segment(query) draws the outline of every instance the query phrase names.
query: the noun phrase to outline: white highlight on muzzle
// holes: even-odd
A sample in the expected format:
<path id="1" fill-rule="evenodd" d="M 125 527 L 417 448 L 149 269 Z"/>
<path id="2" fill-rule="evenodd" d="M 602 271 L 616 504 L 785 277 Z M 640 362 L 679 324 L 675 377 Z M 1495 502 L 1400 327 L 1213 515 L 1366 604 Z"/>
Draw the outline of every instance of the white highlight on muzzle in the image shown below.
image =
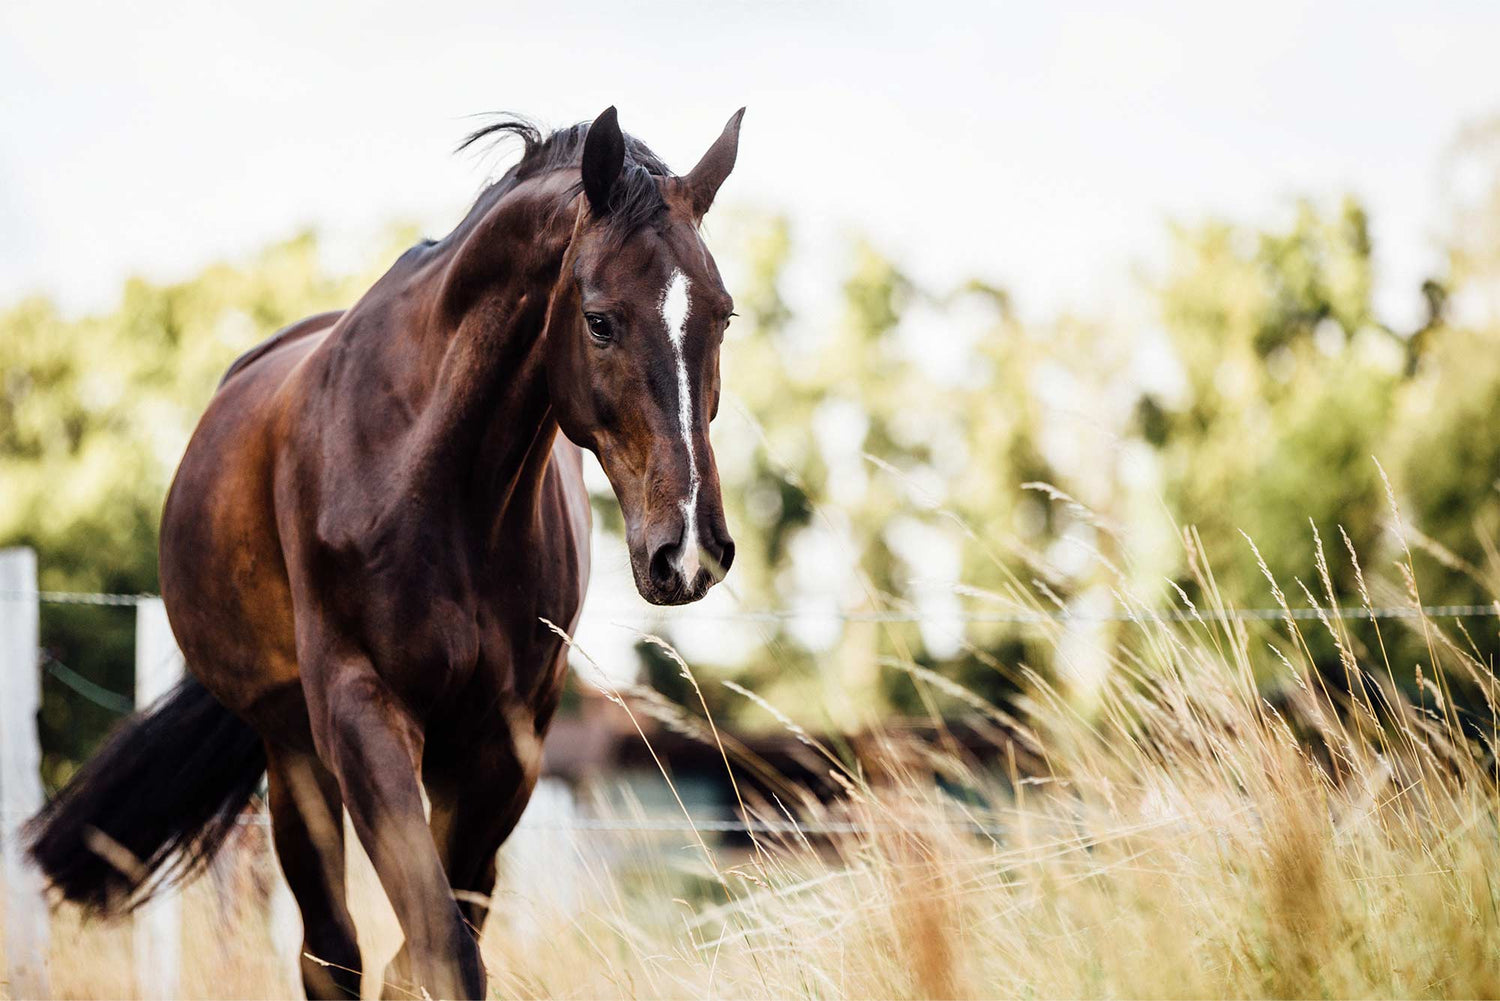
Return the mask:
<path id="1" fill-rule="evenodd" d="M 677 568 L 689 586 L 696 579 L 700 565 L 699 546 L 696 517 L 700 480 L 691 434 L 692 416 L 691 393 L 684 353 L 684 342 L 690 305 L 688 279 L 679 268 L 674 270 L 661 297 L 659 308 L 669 338 L 674 349 L 678 380 L 678 413 L 681 432 L 688 459 L 689 477 L 689 494 L 680 504 L 685 519 L 683 540 L 679 552 Z"/>

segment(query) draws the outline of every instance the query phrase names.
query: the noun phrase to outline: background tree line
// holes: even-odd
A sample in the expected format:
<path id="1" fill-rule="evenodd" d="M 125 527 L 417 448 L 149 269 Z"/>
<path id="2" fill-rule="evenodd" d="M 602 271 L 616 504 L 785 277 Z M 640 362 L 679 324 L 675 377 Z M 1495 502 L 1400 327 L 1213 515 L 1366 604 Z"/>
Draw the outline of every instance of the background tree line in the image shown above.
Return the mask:
<path id="1" fill-rule="evenodd" d="M 1317 593 L 1313 531 L 1321 538 L 1340 600 L 1357 604 L 1357 581 L 1341 533 L 1358 554 L 1377 603 L 1408 601 L 1382 466 L 1409 527 L 1422 599 L 1430 603 L 1485 603 L 1500 593 L 1500 301 L 1500 126 L 1480 125 L 1456 142 L 1453 161 L 1486 180 L 1453 199 L 1443 268 L 1422 286 L 1427 315 L 1410 328 L 1392 329 L 1376 316 L 1371 223 L 1358 199 L 1302 202 L 1270 225 L 1214 220 L 1173 228 L 1171 263 L 1147 282 L 1148 318 L 1139 322 L 1076 314 L 1023 323 L 1005 290 L 978 281 L 924 288 L 878 247 L 853 244 L 827 322 L 797 315 L 783 292 L 788 269 L 797 266 L 795 226 L 785 218 L 742 214 L 714 240 L 741 313 L 724 348 L 726 400 L 713 435 L 739 553 L 726 600 L 741 609 L 781 609 L 787 617 L 716 623 L 708 640 L 691 641 L 689 620 L 666 618 L 660 629 L 683 641 L 702 669 L 735 679 L 808 723 L 851 728 L 888 715 L 958 707 L 888 665 L 908 659 L 1000 701 L 1013 692 L 1020 664 L 1061 675 L 1084 706 L 1098 665 L 1053 663 L 1027 627 L 963 617 L 1020 608 L 1037 599 L 1084 614 L 1119 608 L 1122 581 L 1159 605 L 1174 600 L 1173 583 L 1199 602 L 1180 533 L 1194 525 L 1223 594 L 1240 606 L 1266 606 L 1272 595 L 1245 535 L 1297 605 L 1300 579 Z M 175 462 L 225 366 L 239 353 L 298 317 L 351 303 L 417 234 L 397 227 L 361 274 L 330 274 L 311 232 L 176 283 L 127 282 L 118 307 L 105 315 L 69 318 L 42 297 L 0 312 L 0 543 L 35 546 L 48 590 L 155 591 L 157 517 Z M 128 610 L 44 605 L 43 642 L 50 656 L 108 689 L 130 691 L 132 620 Z M 48 677 L 42 714 L 48 781 L 57 784 L 107 729 L 113 715 Z M 677 670 L 644 645 L 637 649 L 648 678 L 669 695 L 682 695 Z M 1425 654 L 1400 631 L 1383 635 L 1404 684 Z M 708 685 L 718 711 L 755 726 L 757 711 Z M 1487 663 L 1498 643 L 1490 620 L 1469 630 Z M 597 495 L 596 520 L 617 533 L 619 514 L 607 491 Z M 1313 643 L 1313 653 L 1335 675 L 1335 651 Z M 887 612 L 909 613 L 915 622 L 866 621 Z M 1376 642 L 1367 625 L 1352 625 L 1355 641 Z"/>

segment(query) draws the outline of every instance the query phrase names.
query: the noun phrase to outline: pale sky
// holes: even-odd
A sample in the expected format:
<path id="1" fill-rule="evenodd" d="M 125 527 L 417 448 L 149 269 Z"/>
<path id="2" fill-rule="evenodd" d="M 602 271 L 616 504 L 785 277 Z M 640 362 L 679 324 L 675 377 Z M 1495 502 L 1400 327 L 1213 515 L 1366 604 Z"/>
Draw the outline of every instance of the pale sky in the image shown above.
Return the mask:
<path id="1" fill-rule="evenodd" d="M 32 290 L 54 294 L 70 312 L 111 308 L 127 274 L 170 280 L 314 225 L 349 265 L 365 265 L 368 238 L 394 219 L 415 219 L 440 236 L 483 185 L 486 164 L 450 152 L 481 111 L 511 109 L 560 126 L 617 104 L 623 124 L 679 170 L 688 170 L 736 107 L 748 106 L 738 166 L 720 202 L 788 213 L 799 247 L 786 287 L 805 324 L 819 324 L 845 273 L 850 235 L 863 234 L 938 291 L 975 275 L 1010 289 L 1025 317 L 1039 320 L 1066 308 L 1107 319 L 1142 318 L 1138 275 L 1163 262 L 1168 218 L 1191 222 L 1212 214 L 1268 224 L 1299 194 L 1331 199 L 1352 191 L 1371 207 L 1382 282 L 1379 303 L 1388 323 L 1413 324 L 1420 281 L 1438 267 L 1434 237 L 1445 221 L 1439 180 L 1445 151 L 1463 123 L 1500 111 L 1500 74 L 1493 72 L 1500 5 L 1207 4 L 1089 5 L 800 2 L 547 3 L 464 0 L 328 4 L 281 0 L 252 4 L 4 0 L 0 15 L 0 305 Z M 579 638 L 616 677 L 633 675 L 632 631 L 657 621 L 634 594 L 624 553 L 614 539 L 596 539 L 595 583 Z M 693 618 L 736 606 L 727 586 L 676 620 L 673 634 L 691 659 L 723 652 L 737 624 Z"/>
<path id="2" fill-rule="evenodd" d="M 32 290 L 51 292 L 73 311 L 111 306 L 125 274 L 174 278 L 313 224 L 348 246 L 395 217 L 417 218 L 437 234 L 453 223 L 483 181 L 483 164 L 449 154 L 473 113 L 507 108 L 562 125 L 618 104 L 622 123 L 681 171 L 689 168 L 735 108 L 748 105 L 739 166 L 722 197 L 738 205 L 788 211 L 804 244 L 792 289 L 836 288 L 846 234 L 863 231 L 920 277 L 945 286 L 973 274 L 1007 286 L 1033 318 L 1064 308 L 1106 314 L 1134 280 L 1132 268 L 1161 260 L 1166 221 L 1218 214 L 1264 221 L 1295 194 L 1360 194 L 1372 209 L 1389 318 L 1405 323 L 1416 283 L 1434 266 L 1441 155 L 1462 122 L 1500 110 L 1500 75 L 1493 71 L 1500 4 L 1157 4 L 1124 11 L 1120 5 L 779 3 L 527 3 L 430 0 L 426 3 L 79 3 L 6 0 L 0 21 L 0 303 Z"/>

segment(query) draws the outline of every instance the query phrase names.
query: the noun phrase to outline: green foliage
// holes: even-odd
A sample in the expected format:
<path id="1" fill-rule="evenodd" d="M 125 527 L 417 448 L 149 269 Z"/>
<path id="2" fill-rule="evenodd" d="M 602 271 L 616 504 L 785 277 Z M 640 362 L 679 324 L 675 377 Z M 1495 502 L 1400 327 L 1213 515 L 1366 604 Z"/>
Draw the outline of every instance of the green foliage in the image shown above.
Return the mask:
<path id="1" fill-rule="evenodd" d="M 1070 315 L 1042 324 L 1019 322 L 1004 290 L 979 283 L 924 289 L 874 246 L 853 244 L 828 321 L 812 323 L 792 308 L 783 288 L 797 243 L 785 218 L 739 216 L 720 249 L 741 313 L 724 346 L 725 399 L 713 436 L 738 554 L 730 587 L 741 608 L 803 611 L 805 618 L 762 622 L 715 667 L 811 722 L 852 728 L 878 715 L 962 708 L 901 664 L 934 670 L 1002 703 L 1013 694 L 1020 665 L 1058 673 L 1075 696 L 1087 697 L 1091 665 L 1057 662 L 1068 642 L 1003 623 L 958 623 L 961 612 L 1016 611 L 1033 582 L 1065 608 L 1112 609 L 1114 571 L 1171 601 L 1164 578 L 1197 595 L 1175 534 L 1195 525 L 1228 602 L 1264 606 L 1270 593 L 1245 534 L 1296 605 L 1304 602 L 1297 580 L 1320 592 L 1310 554 L 1314 529 L 1328 547 L 1331 579 L 1343 603 L 1357 602 L 1355 575 L 1339 534 L 1347 533 L 1380 600 L 1403 599 L 1405 585 L 1388 568 L 1398 549 L 1378 456 L 1407 515 L 1428 534 L 1415 537 L 1426 601 L 1468 603 L 1499 592 L 1500 444 L 1486 431 L 1500 421 L 1500 328 L 1449 323 L 1443 312 L 1490 259 L 1468 239 L 1452 270 L 1423 287 L 1432 315 L 1418 331 L 1389 331 L 1374 317 L 1371 225 L 1357 201 L 1329 206 L 1300 203 L 1285 224 L 1264 230 L 1215 221 L 1174 230 L 1175 260 L 1151 291 L 1157 310 L 1152 330 Z M 173 466 L 225 366 L 238 353 L 295 318 L 352 302 L 376 274 L 333 277 L 320 264 L 317 240 L 307 233 L 238 266 L 216 265 L 177 285 L 130 281 L 116 311 L 77 320 L 34 298 L 0 315 L 0 540 L 36 546 L 48 589 L 154 590 L 156 521 Z M 58 659 L 115 691 L 130 690 L 128 613 L 47 607 L 44 642 Z M 107 715 L 48 683 L 42 714 L 52 782 L 98 738 Z M 681 688 L 675 666 L 641 647 L 647 680 L 665 689 Z M 760 712 L 705 685 L 717 715 Z M 594 498 L 603 530 L 619 533 L 618 508 L 607 494 Z M 406 241 L 395 239 L 370 262 L 386 263 Z M 868 622 L 894 610 L 918 622 Z"/>
<path id="2" fill-rule="evenodd" d="M 1304 202 L 1286 232 L 1255 233 L 1217 224 L 1177 233 L 1179 263 L 1160 291 L 1164 323 L 1186 372 L 1187 398 L 1160 416 L 1151 441 L 1162 454 L 1166 495 L 1175 514 L 1199 526 L 1220 578 L 1242 601 L 1258 593 L 1261 575 L 1239 534 L 1252 536 L 1277 577 L 1307 576 L 1310 520 L 1327 539 L 1344 527 L 1361 553 L 1374 553 L 1385 495 L 1372 456 L 1380 454 L 1391 433 L 1403 354 L 1395 335 L 1376 326 L 1370 302 L 1371 245 L 1364 211 L 1350 201 L 1326 218 Z"/>

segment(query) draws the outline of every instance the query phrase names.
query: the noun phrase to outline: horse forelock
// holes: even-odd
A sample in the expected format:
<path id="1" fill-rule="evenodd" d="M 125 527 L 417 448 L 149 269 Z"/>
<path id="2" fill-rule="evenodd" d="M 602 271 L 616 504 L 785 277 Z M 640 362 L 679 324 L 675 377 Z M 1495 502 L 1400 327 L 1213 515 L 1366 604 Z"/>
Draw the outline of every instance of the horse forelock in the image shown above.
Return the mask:
<path id="1" fill-rule="evenodd" d="M 493 203 L 494 199 L 521 181 L 556 170 L 580 167 L 585 142 L 591 123 L 582 122 L 546 133 L 534 123 L 520 116 L 502 115 L 471 133 L 457 148 L 461 151 L 479 145 L 498 145 L 510 139 L 519 139 L 523 145 L 522 158 L 480 194 L 470 212 Z M 676 177 L 671 170 L 643 141 L 624 133 L 625 159 L 619 180 L 611 191 L 609 211 L 604 224 L 618 236 L 623 237 L 660 220 L 668 209 L 659 180 Z M 580 181 L 571 194 L 576 194 L 583 189 Z"/>

